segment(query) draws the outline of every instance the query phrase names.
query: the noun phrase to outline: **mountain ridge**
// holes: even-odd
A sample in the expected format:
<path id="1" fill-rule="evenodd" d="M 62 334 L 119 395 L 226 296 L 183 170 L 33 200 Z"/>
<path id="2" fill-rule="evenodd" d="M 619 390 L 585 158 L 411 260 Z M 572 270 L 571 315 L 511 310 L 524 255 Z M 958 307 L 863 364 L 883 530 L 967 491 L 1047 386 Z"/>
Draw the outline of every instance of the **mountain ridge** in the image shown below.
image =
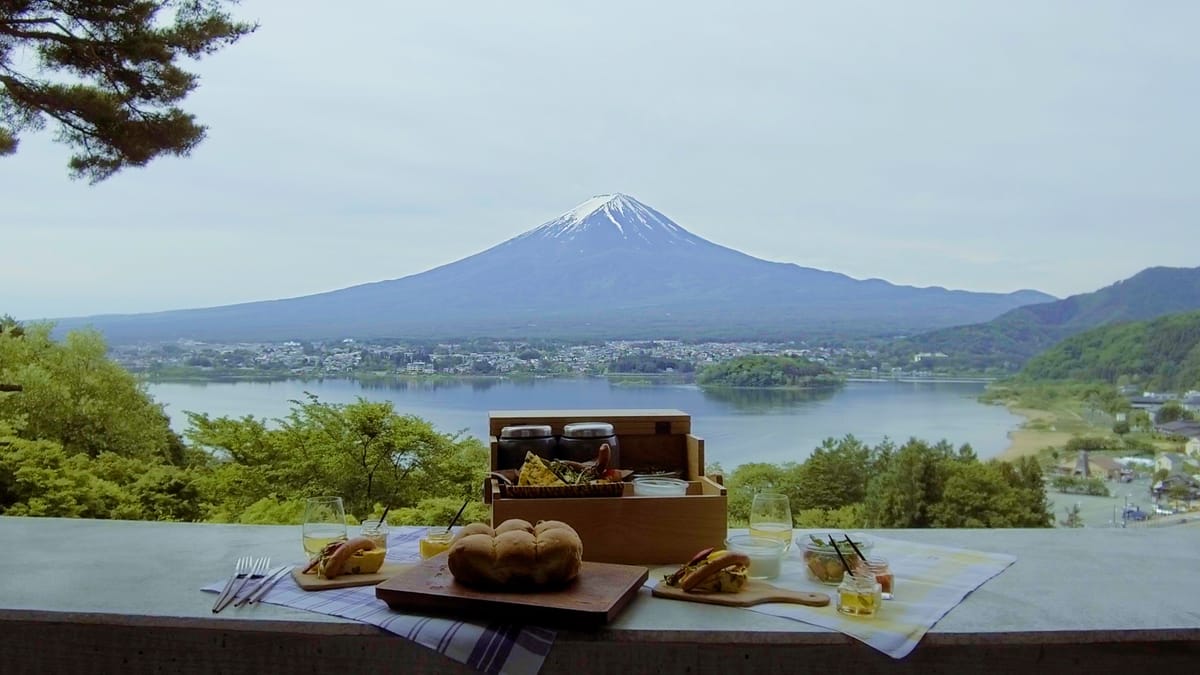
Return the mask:
<path id="1" fill-rule="evenodd" d="M 1061 340 L 1096 327 L 1120 322 L 1152 320 L 1161 316 L 1200 309 L 1200 268 L 1176 268 L 1159 266 L 1145 269 L 1129 277 L 1092 292 L 1074 295 L 1064 299 L 1018 307 L 986 322 L 941 329 L 908 338 L 898 348 L 916 352 L 941 352 L 950 356 L 945 365 L 980 369 L 997 366 L 1012 371 Z"/>
<path id="2" fill-rule="evenodd" d="M 594 196 L 555 218 L 476 254 L 411 275 L 304 296 L 213 307 L 128 315 L 105 315 L 60 320 L 60 329 L 94 326 L 112 343 L 171 340 L 181 338 L 221 341 L 393 337 L 493 337 L 618 338 L 667 337 L 728 339 L 794 336 L 822 331 L 832 333 L 907 332 L 989 319 L 1033 299 L 1053 298 L 1040 292 L 985 293 L 895 285 L 880 279 L 858 280 L 840 273 L 760 259 L 697 236 L 654 209 L 623 193 Z"/>

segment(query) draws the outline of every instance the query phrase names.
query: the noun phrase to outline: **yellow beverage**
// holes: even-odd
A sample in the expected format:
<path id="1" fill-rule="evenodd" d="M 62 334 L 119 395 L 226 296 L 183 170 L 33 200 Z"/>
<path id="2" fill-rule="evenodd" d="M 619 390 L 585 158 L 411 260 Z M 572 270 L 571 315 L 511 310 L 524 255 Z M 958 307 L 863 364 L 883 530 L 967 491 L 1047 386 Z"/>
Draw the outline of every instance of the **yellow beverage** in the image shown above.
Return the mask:
<path id="1" fill-rule="evenodd" d="M 329 544 L 335 541 L 342 541 L 347 538 L 344 536 L 331 536 L 311 535 L 305 534 L 302 540 L 304 550 L 310 559 L 314 557 L 318 554 Z"/>
<path id="2" fill-rule="evenodd" d="M 419 542 L 419 551 L 421 558 L 425 559 L 430 558 L 448 550 L 451 545 L 453 535 L 445 531 L 431 529 Z"/>
<path id="3" fill-rule="evenodd" d="M 749 529 L 749 534 L 753 537 L 759 537 L 771 539 L 779 541 L 783 543 L 785 552 L 790 549 L 793 536 L 793 529 L 791 525 L 787 523 L 762 522 L 752 524 Z"/>

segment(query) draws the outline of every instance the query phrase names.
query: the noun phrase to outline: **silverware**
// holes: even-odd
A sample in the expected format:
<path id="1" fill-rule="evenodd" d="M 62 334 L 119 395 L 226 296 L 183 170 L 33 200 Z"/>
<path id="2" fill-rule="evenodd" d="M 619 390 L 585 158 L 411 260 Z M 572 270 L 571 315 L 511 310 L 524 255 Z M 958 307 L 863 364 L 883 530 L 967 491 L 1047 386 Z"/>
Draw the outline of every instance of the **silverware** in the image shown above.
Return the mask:
<path id="1" fill-rule="evenodd" d="M 246 604 L 254 604 L 263 597 L 270 588 L 290 570 L 290 566 L 281 566 L 270 571 L 248 594 L 237 601 L 233 606 L 240 607 Z"/>
<path id="2" fill-rule="evenodd" d="M 230 604 L 237 596 L 251 579 L 256 577 L 261 578 L 270 564 L 270 557 L 255 559 L 253 565 L 250 570 L 240 581 L 235 588 L 225 599 L 222 604 L 219 604 L 212 612 L 218 613 Z"/>
<path id="3" fill-rule="evenodd" d="M 246 574 L 249 570 L 251 566 L 251 557 L 245 556 L 240 558 L 236 561 L 234 573 L 230 576 L 225 586 L 219 595 L 212 608 L 213 613 L 219 612 L 219 608 L 226 599 L 236 580 Z"/>

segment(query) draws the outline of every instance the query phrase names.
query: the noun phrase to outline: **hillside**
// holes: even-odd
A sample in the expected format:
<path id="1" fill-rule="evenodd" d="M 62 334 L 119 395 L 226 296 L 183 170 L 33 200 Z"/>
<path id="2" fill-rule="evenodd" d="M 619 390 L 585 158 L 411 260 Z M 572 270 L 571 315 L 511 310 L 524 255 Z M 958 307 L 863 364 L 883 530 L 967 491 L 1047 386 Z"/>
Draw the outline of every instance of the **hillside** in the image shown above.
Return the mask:
<path id="1" fill-rule="evenodd" d="M 1200 309 L 1200 268 L 1176 268 L 1157 267 L 1146 269 L 1127 279 L 1093 292 L 1072 296 L 1062 300 L 1030 305 L 1011 310 L 988 322 L 936 330 L 901 341 L 893 349 L 904 353 L 941 352 L 948 357 L 938 365 L 956 368 L 1016 370 L 1034 356 L 1063 339 L 1095 327 L 1120 322 L 1147 320 L 1174 313 Z"/>
<path id="2" fill-rule="evenodd" d="M 465 338 L 474 337 L 758 339 L 911 332 L 987 320 L 1021 305 L 1051 299 L 1040 292 L 982 293 L 895 285 L 879 279 L 858 280 L 839 273 L 759 259 L 698 237 L 652 208 L 624 194 L 596 196 L 540 226 L 472 256 L 418 274 L 309 296 L 219 307 L 119 316 L 101 316 L 59 320 L 60 330 L 93 325 L 112 343 L 164 341 L 186 338 L 209 341 L 253 341 L 310 340 L 348 337 Z"/>
<path id="3" fill-rule="evenodd" d="M 1020 378 L 1034 381 L 1063 380 L 1134 384 L 1145 390 L 1164 391 L 1181 391 L 1200 389 L 1200 311 L 1165 316 L 1146 322 L 1123 323 L 1096 328 L 1066 339 L 1031 360 L 1020 373 Z"/>

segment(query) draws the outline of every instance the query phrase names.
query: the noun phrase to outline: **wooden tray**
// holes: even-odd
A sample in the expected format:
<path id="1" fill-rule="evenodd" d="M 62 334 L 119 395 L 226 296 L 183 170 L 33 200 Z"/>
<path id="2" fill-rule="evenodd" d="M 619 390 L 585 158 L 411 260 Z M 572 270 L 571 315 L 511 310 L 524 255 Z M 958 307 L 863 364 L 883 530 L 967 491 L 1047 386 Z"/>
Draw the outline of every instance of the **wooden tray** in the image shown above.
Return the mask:
<path id="1" fill-rule="evenodd" d="M 341 575 L 331 579 L 320 578 L 315 574 L 306 574 L 302 572 L 304 565 L 297 566 L 292 569 L 292 577 L 303 590 L 314 591 L 372 585 L 376 585 L 401 572 L 413 567 L 414 563 L 399 563 L 385 562 L 378 572 L 373 574 Z"/>
<path id="2" fill-rule="evenodd" d="M 541 486 L 519 486 L 499 484 L 500 496 L 514 498 L 575 498 L 598 497 L 620 497 L 624 490 L 624 484 L 619 482 L 592 484 Z"/>
<path id="3" fill-rule="evenodd" d="M 441 555 L 424 561 L 376 586 L 376 595 L 394 609 L 482 617 L 495 621 L 525 622 L 548 626 L 568 625 L 586 627 L 600 626 L 612 620 L 631 600 L 648 576 L 646 567 L 602 563 L 584 562 L 579 577 L 569 585 L 560 589 L 525 592 L 510 592 L 475 589 L 456 583 L 447 566 L 447 556 Z"/>
<path id="4" fill-rule="evenodd" d="M 657 584 L 651 593 L 656 597 L 734 607 L 745 607 L 772 602 L 779 602 L 821 607 L 829 605 L 832 599 L 827 594 L 791 590 L 779 588 L 762 581 L 752 579 L 747 582 L 745 587 L 737 593 L 722 593 L 688 592 L 678 587 L 670 586 L 663 582 Z"/>

